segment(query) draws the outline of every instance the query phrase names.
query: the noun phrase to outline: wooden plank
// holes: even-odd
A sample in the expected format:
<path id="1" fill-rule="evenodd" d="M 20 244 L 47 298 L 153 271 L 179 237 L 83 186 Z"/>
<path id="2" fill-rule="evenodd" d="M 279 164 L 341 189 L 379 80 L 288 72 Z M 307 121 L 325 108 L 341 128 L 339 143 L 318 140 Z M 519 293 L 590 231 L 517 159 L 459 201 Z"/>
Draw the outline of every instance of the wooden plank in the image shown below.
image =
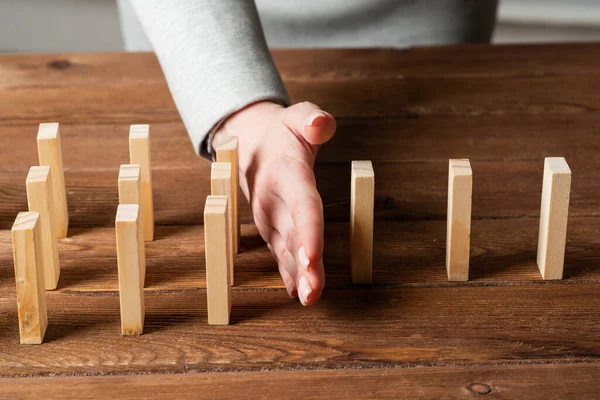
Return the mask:
<path id="1" fill-rule="evenodd" d="M 232 304 L 230 287 L 232 280 L 230 276 L 232 254 L 230 238 L 230 226 L 228 218 L 229 203 L 229 196 L 221 196 L 211 195 L 207 197 L 204 212 L 205 223 L 204 230 L 206 269 L 206 283 L 208 318 L 208 325 L 229 325 Z"/>
<path id="2" fill-rule="evenodd" d="M 136 204 L 121 204 L 118 208 L 115 222 L 119 285 L 120 312 L 121 318 L 121 335 L 138 335 L 142 334 L 144 326 L 145 305 L 144 300 L 144 285 L 146 264 L 140 206 Z"/>
<path id="3" fill-rule="evenodd" d="M 544 279 L 562 279 L 563 273 L 566 239 L 571 181 L 571 170 L 563 157 L 547 157 L 544 163 L 544 173 L 540 217 L 537 264 Z"/>
<path id="4" fill-rule="evenodd" d="M 47 166 L 51 167 L 52 173 L 52 188 L 54 212 L 54 219 L 56 226 L 56 238 L 66 238 L 69 224 L 69 220 L 63 162 L 61 142 L 58 123 L 44 123 L 39 125 L 37 140 L 39 162 L 40 166 Z"/>
<path id="5" fill-rule="evenodd" d="M 233 253 L 237 254 L 239 249 L 240 241 L 239 194 L 239 166 L 238 143 L 238 137 L 227 137 L 216 147 L 216 157 L 218 162 L 227 162 L 231 164 L 232 177 L 231 181 L 232 187 L 231 194 L 232 192 L 232 216 L 233 220 L 232 224 L 233 228 L 233 239 L 232 243 Z"/>
<path id="6" fill-rule="evenodd" d="M 44 285 L 46 290 L 53 290 L 57 288 L 60 275 L 60 267 L 57 246 L 55 215 L 55 211 L 53 203 L 52 178 L 51 167 L 47 166 L 35 166 L 30 168 L 26 181 L 27 194 L 29 211 L 36 212 L 39 214 L 39 221 L 41 233 L 43 259 L 42 264 L 44 272 Z"/>
<path id="7" fill-rule="evenodd" d="M 592 363 L 572 364 L 545 365 L 507 365 L 377 369 L 241 372 L 210 374 L 195 373 L 181 374 L 99 376 L 42 378 L 0 378 L 3 393 L 10 398 L 33 398 L 40 397 L 74 399 L 116 398 L 120 399 L 159 398 L 170 397 L 180 399 L 212 398 L 247 399 L 249 393 L 260 394 L 263 398 L 292 399 L 370 398 L 389 399 L 409 398 L 414 399 L 468 399 L 484 395 L 499 399 L 534 398 L 565 398 L 592 399 L 597 390 L 597 383 L 600 378 L 600 366 Z"/>
<path id="8" fill-rule="evenodd" d="M 33 348 L 18 345 L 16 308 L 12 297 L 0 296 L 0 309 L 4 315 L 0 321 L 0 375 L 110 373 L 261 370 L 269 369 L 342 368 L 520 363 L 599 362 L 597 331 L 600 302 L 593 300 L 600 289 L 600 283 L 508 285 L 494 286 L 462 284 L 454 286 L 353 288 L 349 289 L 326 289 L 320 302 L 310 307 L 303 307 L 283 290 L 233 291 L 232 325 L 216 327 L 208 325 L 205 290 L 171 291 L 150 291 L 146 293 L 145 335 L 138 337 L 119 339 L 119 298 L 111 293 L 88 294 L 48 292 L 49 325 L 44 345 Z"/>
<path id="9" fill-rule="evenodd" d="M 46 301 L 44 283 L 44 278 L 41 223 L 37 212 L 23 212 L 18 214 L 12 229 L 13 255 L 16 286 L 16 298 L 18 313 L 18 320 L 20 344 L 42 344 L 48 324 Z"/>
<path id="10" fill-rule="evenodd" d="M 469 275 L 471 216 L 472 180 L 472 170 L 468 159 L 449 159 L 448 197 L 447 227 L 446 244 L 446 268 L 449 281 L 468 281 Z"/>
<path id="11" fill-rule="evenodd" d="M 230 246 L 228 251 L 229 261 L 229 282 L 230 286 L 234 286 L 234 263 L 233 254 L 234 232 L 232 210 L 232 164 L 229 162 L 213 162 L 211 166 L 211 195 L 223 195 L 227 196 L 227 211 L 228 227 L 229 241 L 232 245 Z"/>
<path id="12" fill-rule="evenodd" d="M 352 161 L 351 165 L 350 226 L 350 272 L 353 283 L 362 284 L 370 284 L 372 280 L 373 246 L 373 216 L 374 204 L 375 182 L 373 167 L 371 161 Z"/>
<path id="13" fill-rule="evenodd" d="M 142 191 L 142 200 L 140 204 L 142 209 L 144 241 L 152 241 L 154 236 L 154 211 L 153 192 L 151 162 L 151 148 L 149 132 L 149 125 L 131 125 L 129 135 L 130 164 L 140 164 Z"/>

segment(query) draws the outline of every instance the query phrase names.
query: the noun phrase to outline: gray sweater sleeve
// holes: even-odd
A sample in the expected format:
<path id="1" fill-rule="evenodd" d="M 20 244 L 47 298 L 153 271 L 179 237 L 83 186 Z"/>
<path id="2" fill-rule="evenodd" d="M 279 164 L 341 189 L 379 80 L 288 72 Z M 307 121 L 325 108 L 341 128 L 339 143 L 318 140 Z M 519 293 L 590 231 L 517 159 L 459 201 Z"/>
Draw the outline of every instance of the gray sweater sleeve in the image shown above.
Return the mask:
<path id="1" fill-rule="evenodd" d="M 201 155 L 207 150 L 203 145 L 204 139 L 214 131 L 226 117 L 252 103 L 262 100 L 269 100 L 288 105 L 289 99 L 272 59 L 264 37 L 254 0 L 130 0 L 160 62 L 174 100 L 196 151 Z"/>

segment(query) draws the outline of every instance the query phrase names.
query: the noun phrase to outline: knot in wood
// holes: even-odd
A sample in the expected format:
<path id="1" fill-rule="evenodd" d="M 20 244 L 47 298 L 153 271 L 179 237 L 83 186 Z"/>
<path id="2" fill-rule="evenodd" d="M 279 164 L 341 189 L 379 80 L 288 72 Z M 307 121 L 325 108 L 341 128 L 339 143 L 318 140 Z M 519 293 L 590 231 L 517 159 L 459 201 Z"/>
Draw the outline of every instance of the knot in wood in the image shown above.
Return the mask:
<path id="1" fill-rule="evenodd" d="M 467 388 L 469 391 L 479 396 L 487 395 L 488 394 L 492 392 L 492 388 L 488 385 L 487 384 L 478 382 L 475 382 L 468 385 Z"/>

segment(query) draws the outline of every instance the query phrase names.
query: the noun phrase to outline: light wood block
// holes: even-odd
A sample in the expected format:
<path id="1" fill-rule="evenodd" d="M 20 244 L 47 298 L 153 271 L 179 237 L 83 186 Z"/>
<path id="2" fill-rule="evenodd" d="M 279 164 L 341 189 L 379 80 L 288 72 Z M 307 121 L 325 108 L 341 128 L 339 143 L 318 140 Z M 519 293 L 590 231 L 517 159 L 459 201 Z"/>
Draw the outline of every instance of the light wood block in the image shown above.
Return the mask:
<path id="1" fill-rule="evenodd" d="M 231 163 L 232 179 L 231 178 L 232 190 L 232 206 L 231 204 L 233 221 L 233 239 L 232 246 L 234 255 L 239 252 L 240 234 L 239 209 L 239 167 L 238 144 L 238 138 L 234 136 L 231 136 L 224 139 L 216 148 L 216 154 L 217 162 L 227 162 Z"/>
<path id="2" fill-rule="evenodd" d="M 562 279 L 563 273 L 570 194 L 571 178 L 571 171 L 565 159 L 561 157 L 545 157 L 541 204 L 537 259 L 537 263 L 543 279 L 548 280 Z"/>
<path id="3" fill-rule="evenodd" d="M 20 338 L 20 344 L 42 344 L 48 323 L 44 281 L 42 242 L 42 229 L 38 212 L 20 212 L 17 217 L 12 228 L 12 235 L 16 288 Z"/>
<path id="4" fill-rule="evenodd" d="M 51 167 L 47 166 L 35 166 L 30 168 L 26 181 L 26 187 L 29 211 L 39 213 L 39 222 L 41 229 L 44 277 L 46 290 L 53 290 L 57 288 L 60 274 L 60 266 L 57 245 L 54 209 L 53 205 L 52 178 Z"/>
<path id="5" fill-rule="evenodd" d="M 352 282 L 358 284 L 368 284 L 372 282 L 373 240 L 374 198 L 374 185 L 375 183 L 374 172 L 371 161 L 352 161 L 351 168 L 351 204 L 350 227 L 351 237 L 350 242 L 351 262 L 350 260 Z"/>
<path id="6" fill-rule="evenodd" d="M 116 236 L 118 269 L 122 335 L 140 335 L 143 331 L 145 311 L 143 285 L 145 273 L 145 253 L 140 208 L 137 204 L 118 205 L 116 220 Z"/>
<path id="7" fill-rule="evenodd" d="M 125 164 L 120 166 L 118 180 L 119 200 L 119 204 L 138 204 L 143 209 L 141 202 L 143 201 L 142 190 L 141 169 L 139 164 Z"/>
<path id="8" fill-rule="evenodd" d="M 54 219 L 56 227 L 56 238 L 65 238 L 68 232 L 69 220 L 66 191 L 63 163 L 61 142 L 58 123 L 41 123 L 39 127 L 37 138 L 37 142 L 39 162 L 40 166 L 47 166 L 51 167 L 52 173 L 52 187 L 54 214 Z"/>
<path id="9" fill-rule="evenodd" d="M 211 195 L 207 197 L 204 213 L 205 246 L 208 323 L 212 325 L 229 325 L 231 308 L 231 293 L 229 273 L 230 269 L 229 262 L 230 244 L 228 230 L 228 196 L 215 196 Z"/>
<path id="10" fill-rule="evenodd" d="M 211 168 L 211 195 L 223 195 L 228 196 L 228 222 L 229 244 L 234 242 L 233 233 L 232 200 L 232 170 L 231 163 L 227 162 L 213 162 Z M 233 286 L 234 282 L 234 271 L 233 246 L 229 246 L 229 260 L 230 272 L 229 270 L 230 285 Z"/>
<path id="11" fill-rule="evenodd" d="M 469 276 L 470 241 L 471 221 L 472 191 L 472 170 L 468 159 L 450 159 L 449 164 L 448 193 L 447 226 L 446 251 L 446 265 L 448 281 L 467 281 Z"/>
<path id="12" fill-rule="evenodd" d="M 144 241 L 152 241 L 154 234 L 154 219 L 153 196 L 151 166 L 151 148 L 149 134 L 149 125 L 131 125 L 129 134 L 130 156 L 130 163 L 139 165 L 141 174 L 142 186 L 142 198 L 141 205 L 142 209 Z"/>

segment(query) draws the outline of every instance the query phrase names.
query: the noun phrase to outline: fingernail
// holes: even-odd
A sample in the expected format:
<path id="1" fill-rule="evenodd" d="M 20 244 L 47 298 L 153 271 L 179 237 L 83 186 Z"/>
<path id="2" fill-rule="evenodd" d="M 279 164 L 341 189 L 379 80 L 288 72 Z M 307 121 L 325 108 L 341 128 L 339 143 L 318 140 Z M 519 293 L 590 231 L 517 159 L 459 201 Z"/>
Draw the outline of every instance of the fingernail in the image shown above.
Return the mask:
<path id="1" fill-rule="evenodd" d="M 314 114 L 313 114 L 307 119 L 306 124 L 307 126 L 312 127 L 319 127 L 324 123 L 325 119 L 326 116 L 322 113 L 316 113 Z"/>
<path id="2" fill-rule="evenodd" d="M 299 259 L 302 266 L 306 271 L 309 271 L 309 268 L 310 260 L 307 254 L 306 250 L 302 245 L 299 249 L 298 254 Z"/>
<path id="3" fill-rule="evenodd" d="M 306 306 L 308 297 L 311 293 L 312 289 L 309 282 L 307 277 L 306 276 L 302 276 L 299 281 L 298 290 L 298 295 L 302 305 Z"/>

